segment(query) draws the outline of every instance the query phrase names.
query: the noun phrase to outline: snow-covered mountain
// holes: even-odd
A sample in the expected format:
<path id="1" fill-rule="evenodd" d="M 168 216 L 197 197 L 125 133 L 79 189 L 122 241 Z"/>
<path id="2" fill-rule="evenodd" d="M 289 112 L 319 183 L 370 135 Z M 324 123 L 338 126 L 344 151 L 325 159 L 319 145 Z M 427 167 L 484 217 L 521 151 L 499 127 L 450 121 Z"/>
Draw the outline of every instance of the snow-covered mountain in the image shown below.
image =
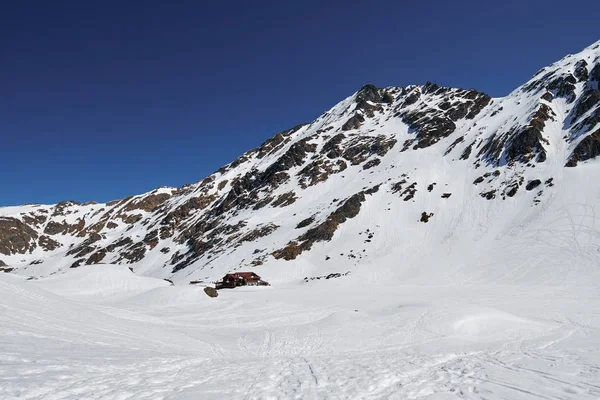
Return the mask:
<path id="1" fill-rule="evenodd" d="M 252 269 L 274 282 L 323 276 L 328 274 L 367 271 L 372 279 L 393 275 L 411 281 L 541 280 L 550 282 L 575 280 L 581 270 L 599 265 L 598 232 L 592 206 L 600 201 L 600 187 L 595 178 L 600 169 L 596 158 L 600 153 L 600 42 L 538 71 L 531 79 L 504 98 L 492 98 L 478 91 L 442 87 L 430 82 L 420 86 L 377 88 L 368 84 L 310 123 L 281 132 L 199 182 L 179 188 L 160 188 L 151 192 L 103 204 L 64 202 L 54 205 L 30 205 L 0 208 L 0 262 L 21 275 L 44 276 L 93 263 L 129 264 L 137 274 L 185 282 L 191 279 L 213 281 L 229 271 Z"/>
<path id="2" fill-rule="evenodd" d="M 377 88 L 368 84 L 309 124 L 282 132 L 197 184 L 162 189 L 105 204 L 64 202 L 57 204 L 0 208 L 0 272 L 0 297 L 0 399 L 500 399 L 600 399 L 600 226 L 596 217 L 600 203 L 600 185 L 595 178 L 600 167 L 600 42 L 539 71 L 532 79 L 504 98 L 492 98 L 475 90 L 444 88 L 431 83 L 421 86 Z M 234 270 L 253 270 L 273 285 L 220 290 L 217 298 L 207 297 L 201 285 L 187 285 L 189 280 L 213 281 Z"/>

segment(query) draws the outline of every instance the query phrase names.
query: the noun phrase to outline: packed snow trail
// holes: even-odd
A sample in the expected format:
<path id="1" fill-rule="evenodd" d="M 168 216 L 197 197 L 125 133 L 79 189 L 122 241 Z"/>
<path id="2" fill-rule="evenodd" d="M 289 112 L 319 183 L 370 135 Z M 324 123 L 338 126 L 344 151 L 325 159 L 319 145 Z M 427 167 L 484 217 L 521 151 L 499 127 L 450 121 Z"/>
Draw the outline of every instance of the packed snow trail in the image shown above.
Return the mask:
<path id="1" fill-rule="evenodd" d="M 81 269 L 65 275 L 30 282 L 7 274 L 0 274 L 0 399 L 415 399 L 419 398 L 512 399 L 591 399 L 600 397 L 600 301 L 594 289 L 586 285 L 577 288 L 497 285 L 416 286 L 380 284 L 366 287 L 353 277 L 286 285 L 270 288 L 251 288 L 222 291 L 217 299 L 209 299 L 198 286 L 164 286 L 163 281 L 137 277 L 123 267 L 103 265 Z M 108 276 L 102 281 L 87 280 L 101 271 Z M 79 293 L 66 283 L 79 281 Z"/>

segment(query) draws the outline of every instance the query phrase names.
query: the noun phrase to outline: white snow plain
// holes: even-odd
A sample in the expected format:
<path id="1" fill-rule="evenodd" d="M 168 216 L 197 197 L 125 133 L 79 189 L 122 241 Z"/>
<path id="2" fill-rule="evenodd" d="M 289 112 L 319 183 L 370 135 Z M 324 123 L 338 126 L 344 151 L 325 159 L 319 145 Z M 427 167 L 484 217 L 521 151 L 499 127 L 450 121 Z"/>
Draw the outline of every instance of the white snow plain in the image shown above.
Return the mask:
<path id="1" fill-rule="evenodd" d="M 265 288 L 242 288 L 221 291 L 217 299 L 208 298 L 200 286 L 171 285 L 163 280 L 136 276 L 123 266 L 101 265 L 84 267 L 59 276 L 29 281 L 10 274 L 0 274 L 0 399 L 455 399 L 596 399 L 600 397 L 600 301 L 596 285 L 475 284 L 429 285 L 379 281 L 363 284 L 371 272 L 365 269 L 337 279 L 292 282 Z"/>

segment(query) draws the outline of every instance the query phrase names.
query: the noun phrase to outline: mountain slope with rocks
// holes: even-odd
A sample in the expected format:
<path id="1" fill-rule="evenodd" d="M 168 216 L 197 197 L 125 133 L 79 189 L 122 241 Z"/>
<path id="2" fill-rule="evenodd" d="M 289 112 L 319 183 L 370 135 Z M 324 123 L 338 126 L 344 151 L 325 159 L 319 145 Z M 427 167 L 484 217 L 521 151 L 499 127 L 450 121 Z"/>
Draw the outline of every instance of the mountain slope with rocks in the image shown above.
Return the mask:
<path id="1" fill-rule="evenodd" d="M 600 42 L 538 71 L 530 80 L 504 98 L 493 98 L 479 91 L 442 87 L 430 82 L 419 86 L 377 88 L 368 84 L 310 123 L 284 131 L 197 183 L 178 188 L 166 188 L 104 204 L 64 202 L 54 205 L 30 205 L 0 208 L 0 265 L 17 273 L 37 277 L 97 263 L 128 264 L 136 273 L 183 282 L 190 280 L 215 280 L 227 272 L 252 269 L 277 281 L 340 273 L 368 268 L 377 276 L 389 272 L 413 279 L 440 279 L 478 280 L 478 267 L 498 268 L 497 277 L 538 275 L 542 279 L 552 279 L 555 272 L 543 273 L 548 264 L 565 262 L 575 247 L 584 258 L 577 268 L 585 268 L 597 259 L 595 220 L 590 205 L 597 203 L 599 192 L 593 178 L 600 167 L 595 159 L 600 152 Z M 502 266 L 485 264 L 497 254 L 506 259 Z M 535 236 L 537 245 L 522 246 L 522 238 Z M 553 223 L 565 236 L 551 234 Z"/>

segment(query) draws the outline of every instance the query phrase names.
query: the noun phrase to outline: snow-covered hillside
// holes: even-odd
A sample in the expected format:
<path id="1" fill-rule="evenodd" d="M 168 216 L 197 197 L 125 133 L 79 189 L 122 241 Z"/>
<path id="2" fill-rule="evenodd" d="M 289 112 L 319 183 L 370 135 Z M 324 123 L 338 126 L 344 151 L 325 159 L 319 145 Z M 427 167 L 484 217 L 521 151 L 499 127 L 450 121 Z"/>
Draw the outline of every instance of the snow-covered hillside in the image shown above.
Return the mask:
<path id="1" fill-rule="evenodd" d="M 393 264 L 393 272 L 404 276 L 417 270 L 428 281 L 433 268 L 438 279 L 475 280 L 482 264 L 498 270 L 498 280 L 507 275 L 525 275 L 522 264 L 536 260 L 528 267 L 539 279 L 554 279 L 555 267 L 544 273 L 537 267 L 544 263 L 563 263 L 559 256 L 588 245 L 583 265 L 595 261 L 593 222 L 589 208 L 596 203 L 597 193 L 592 179 L 598 167 L 594 157 L 600 153 L 600 81 L 599 47 L 598 43 L 545 68 L 505 98 L 491 98 L 474 90 L 443 88 L 431 83 L 420 86 L 378 89 L 368 84 L 311 123 L 281 133 L 200 182 L 179 189 L 167 188 L 105 204 L 63 202 L 57 205 L 0 208 L 0 259 L 19 274 L 42 276 L 86 264 L 105 263 L 129 263 L 138 274 L 184 282 L 194 279 L 213 280 L 232 270 L 253 268 L 284 281 L 333 270 L 343 272 L 380 264 L 377 274 Z M 542 232 L 550 223 L 560 227 L 565 236 L 558 239 L 553 231 L 547 239 Z M 494 267 L 496 253 L 510 254 L 502 268 Z M 536 238 L 535 244 L 522 248 L 523 236 Z M 444 259 L 443 272 L 436 266 Z"/>
<path id="2" fill-rule="evenodd" d="M 312 122 L 280 133 L 198 183 L 178 188 L 165 188 L 106 204 L 68 202 L 0 208 L 0 268 L 10 273 L 0 275 L 0 395 L 9 398 L 279 398 L 283 399 L 480 398 L 600 398 L 600 227 L 595 220 L 600 201 L 600 162 L 600 42 L 544 68 L 505 98 L 492 98 L 475 90 L 446 88 L 430 83 L 420 86 L 377 88 L 368 84 Z M 206 296 L 200 287 L 184 285 L 193 280 L 211 282 L 231 271 L 256 271 L 274 286 L 221 291 L 216 300 Z"/>

